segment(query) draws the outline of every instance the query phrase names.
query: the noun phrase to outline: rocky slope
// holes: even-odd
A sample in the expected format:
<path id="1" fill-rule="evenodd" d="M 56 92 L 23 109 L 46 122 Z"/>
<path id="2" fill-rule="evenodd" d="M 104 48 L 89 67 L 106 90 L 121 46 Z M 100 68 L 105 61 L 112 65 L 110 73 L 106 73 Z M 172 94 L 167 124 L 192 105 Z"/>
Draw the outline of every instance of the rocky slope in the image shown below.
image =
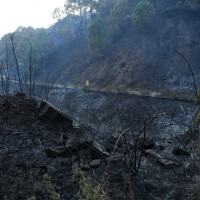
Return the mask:
<path id="1" fill-rule="evenodd" d="M 188 123 L 187 115 L 190 108 L 184 103 L 170 104 L 170 102 L 159 103 L 159 107 L 152 104 L 151 109 L 158 111 L 157 115 L 149 112 L 149 120 L 155 119 L 156 123 L 143 129 L 142 123 L 137 122 L 136 118 L 141 120 L 144 119 L 142 111 L 146 114 L 147 107 L 142 106 L 138 111 L 140 99 L 128 98 L 126 102 L 132 101 L 127 108 L 134 115 L 125 116 L 126 111 L 121 103 L 126 103 L 120 100 L 116 102 L 119 106 L 122 116 L 123 124 L 128 125 L 131 117 L 132 121 L 135 125 L 125 131 L 115 132 L 102 132 L 89 126 L 89 122 L 86 124 L 81 124 L 77 127 L 72 126 L 72 121 L 67 115 L 60 111 L 50 104 L 41 100 L 35 99 L 29 99 L 24 95 L 19 93 L 13 96 L 9 96 L 5 99 L 1 96 L 0 103 L 0 134 L 0 198 L 9 200 L 26 199 L 33 196 L 37 199 L 52 199 L 49 188 L 52 183 L 55 193 L 60 195 L 60 199 L 77 199 L 76 195 L 79 189 L 80 184 L 78 178 L 75 183 L 71 181 L 75 169 L 80 168 L 87 176 L 91 177 L 93 186 L 100 185 L 105 192 L 108 199 L 177 199 L 199 199 L 199 158 L 200 156 L 198 143 L 196 143 L 194 130 L 188 131 L 186 123 Z M 99 102 L 97 93 L 83 93 L 75 98 L 87 98 L 94 98 Z M 69 98 L 73 98 L 73 90 L 70 95 L 66 97 L 65 102 L 68 98 L 68 103 L 75 103 L 73 109 L 78 105 L 79 100 L 75 101 Z M 93 111 L 99 115 L 93 115 L 93 120 L 97 117 L 101 118 L 102 112 L 100 108 L 96 111 L 92 108 L 86 112 Z M 166 103 L 171 109 L 167 115 L 161 107 Z M 102 109 L 106 107 L 111 109 L 111 104 L 107 105 L 102 105 Z M 128 140 L 121 136 L 126 133 Z M 141 158 L 140 168 L 136 167 Z M 63 121 L 69 124 L 63 126 Z M 184 109 L 185 115 L 180 115 L 183 111 Z M 135 158 L 133 152 L 137 153 Z"/>
<path id="2" fill-rule="evenodd" d="M 123 33 L 119 38 L 111 42 L 104 56 L 94 56 L 89 48 L 87 44 L 86 38 L 78 38 L 68 46 L 62 47 L 48 58 L 46 65 L 48 72 L 52 71 L 60 75 L 59 82 L 67 86 L 84 86 L 86 80 L 89 80 L 92 88 L 99 88 L 120 89 L 124 90 L 136 88 L 143 88 L 165 90 L 183 90 L 188 91 L 192 90 L 192 81 L 191 74 L 185 62 L 175 51 L 176 49 L 183 54 L 191 64 L 195 74 L 198 78 L 199 70 L 199 56 L 200 50 L 199 46 L 200 37 L 198 33 L 200 25 L 200 15 L 199 10 L 189 8 L 181 9 L 174 7 L 158 11 L 152 21 L 144 24 L 136 25 L 129 21 L 128 25 L 124 28 Z"/>

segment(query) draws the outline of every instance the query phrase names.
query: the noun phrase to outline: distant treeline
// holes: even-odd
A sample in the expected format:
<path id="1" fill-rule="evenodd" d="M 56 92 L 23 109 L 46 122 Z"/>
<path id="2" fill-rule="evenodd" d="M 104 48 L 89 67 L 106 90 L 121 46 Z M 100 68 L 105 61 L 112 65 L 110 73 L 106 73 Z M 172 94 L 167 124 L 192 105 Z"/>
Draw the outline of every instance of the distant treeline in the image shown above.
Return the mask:
<path id="1" fill-rule="evenodd" d="M 58 22 L 47 29 L 41 28 L 35 29 L 31 27 L 18 27 L 14 35 L 15 46 L 20 66 L 23 68 L 28 62 L 29 56 L 31 52 L 33 59 L 40 60 L 40 64 L 50 54 L 54 52 L 57 48 L 68 43 L 81 36 L 87 36 L 88 40 L 88 44 L 94 54 L 101 54 L 105 53 L 108 45 L 120 38 L 127 26 L 136 26 L 141 24 L 152 23 L 154 17 L 158 11 L 171 8 L 183 9 L 188 7 L 199 8 L 200 0 L 122 0 L 67 0 L 63 8 L 55 8 L 54 12 L 52 13 L 54 18 L 58 19 Z M 6 62 L 10 65 L 14 65 L 14 59 L 11 47 L 9 34 L 5 34 L 0 41 L 0 61 Z M 63 16 L 64 14 L 64 18 L 60 18 Z"/>

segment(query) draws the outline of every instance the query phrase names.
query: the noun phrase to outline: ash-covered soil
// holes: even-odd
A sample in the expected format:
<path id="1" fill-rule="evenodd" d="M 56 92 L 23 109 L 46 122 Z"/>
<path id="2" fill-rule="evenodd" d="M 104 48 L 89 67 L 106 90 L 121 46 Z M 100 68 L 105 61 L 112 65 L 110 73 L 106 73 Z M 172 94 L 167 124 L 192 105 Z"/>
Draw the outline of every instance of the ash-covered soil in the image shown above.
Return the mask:
<path id="1" fill-rule="evenodd" d="M 66 200 L 71 199 L 77 199 L 76 194 L 79 189 L 79 182 L 73 183 L 71 179 L 74 170 L 78 167 L 86 174 L 94 180 L 94 186 L 98 183 L 107 195 L 108 199 L 161 199 L 199 199 L 200 163 L 200 148 L 197 139 L 197 130 L 179 129 L 177 123 L 164 127 L 164 119 L 166 123 L 167 116 L 147 128 L 146 132 L 141 126 L 141 131 L 132 130 L 130 126 L 122 135 L 123 130 L 117 133 L 111 132 L 100 132 L 89 126 L 89 124 L 82 124 L 78 127 L 72 126 L 65 127 L 58 124 L 46 122 L 47 116 L 43 119 L 41 112 L 48 112 L 48 109 L 44 110 L 38 110 L 38 102 L 35 98 L 29 99 L 23 94 L 19 93 L 6 98 L 0 97 L 0 199 L 9 200 L 27 199 L 34 196 L 37 199 L 45 200 L 51 199 L 50 195 L 45 185 L 44 175 L 48 175 L 56 193 L 60 195 L 60 199 Z M 153 136 L 160 130 L 159 135 L 163 131 L 164 137 Z M 54 106 L 52 115 L 57 116 L 57 111 Z M 179 118 L 172 118 L 174 122 Z M 173 131 L 180 132 L 175 135 Z M 48 108 L 52 105 L 48 104 Z M 183 122 L 184 118 L 180 118 Z"/>
<path id="2" fill-rule="evenodd" d="M 36 103 L 33 99 L 31 100 L 20 94 L 5 99 L 1 98 L 0 129 L 0 199 L 6 199 L 10 200 L 21 199 L 27 199 L 35 194 L 38 199 L 49 199 L 42 185 L 43 181 L 43 175 L 46 173 L 50 175 L 56 174 L 56 176 L 52 176 L 52 182 L 56 184 L 59 191 L 66 187 L 68 180 L 67 178 L 68 174 L 66 171 L 67 165 L 63 163 L 62 158 L 53 159 L 51 155 L 48 155 L 47 150 L 51 148 L 58 147 L 57 152 L 61 151 L 55 142 L 62 136 L 66 135 L 66 137 L 71 130 L 67 130 L 63 132 L 42 121 L 37 115 Z"/>

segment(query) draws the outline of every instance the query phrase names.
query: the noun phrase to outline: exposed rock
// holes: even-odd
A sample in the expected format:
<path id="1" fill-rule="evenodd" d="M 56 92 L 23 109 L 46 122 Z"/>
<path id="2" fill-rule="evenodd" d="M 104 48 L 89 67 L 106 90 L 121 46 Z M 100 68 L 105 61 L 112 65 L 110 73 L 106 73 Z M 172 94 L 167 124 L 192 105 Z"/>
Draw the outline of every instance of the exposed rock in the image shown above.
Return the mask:
<path id="1" fill-rule="evenodd" d="M 78 149 L 82 150 L 85 149 L 86 149 L 92 146 L 92 141 L 91 137 L 88 137 L 88 135 L 82 135 L 82 137 L 78 138 L 77 137 L 75 138 L 77 142 L 77 145 Z"/>
<path id="2" fill-rule="evenodd" d="M 163 143 L 156 142 L 155 144 L 155 148 L 160 151 L 164 150 L 166 148 L 165 145 L 161 144 Z"/>
<path id="3" fill-rule="evenodd" d="M 123 165 L 124 161 L 124 156 L 119 154 L 120 155 L 115 155 L 108 158 L 106 158 L 106 161 L 110 163 L 111 164 L 116 164 L 114 165 L 121 164 Z"/>
<path id="4" fill-rule="evenodd" d="M 183 164 L 184 168 L 187 169 L 192 165 L 192 163 L 188 161 L 185 161 Z"/>
<path id="5" fill-rule="evenodd" d="M 90 167 L 95 168 L 101 167 L 100 166 L 102 161 L 99 159 L 95 159 L 97 160 L 92 160 L 90 163 Z"/>
<path id="6" fill-rule="evenodd" d="M 163 159 L 163 157 L 159 154 L 154 151 L 155 150 L 149 150 L 149 149 L 144 152 L 149 156 L 153 158 L 159 159 Z"/>
<path id="7" fill-rule="evenodd" d="M 48 157 L 55 157 L 63 155 L 65 152 L 62 150 L 60 150 L 52 148 L 47 148 L 45 151 Z"/>
<path id="8" fill-rule="evenodd" d="M 14 133 L 13 131 L 13 135 L 20 135 L 20 132 L 15 131 Z"/>
<path id="9" fill-rule="evenodd" d="M 167 159 L 161 158 L 162 159 L 158 159 L 158 163 L 163 167 L 169 169 L 176 167 L 180 167 L 182 165 L 177 163 L 176 163 Z"/>
<path id="10" fill-rule="evenodd" d="M 90 166 L 91 165 L 86 164 L 82 166 L 82 169 L 86 171 L 89 171 L 91 169 Z"/>
<path id="11" fill-rule="evenodd" d="M 100 159 L 105 158 L 109 156 L 109 154 L 101 144 L 96 141 L 93 141 L 92 147 L 91 152 L 92 150 L 91 155 L 92 159 Z"/>
<path id="12" fill-rule="evenodd" d="M 72 152 L 76 149 L 76 144 L 74 143 L 72 139 L 68 139 L 65 144 L 65 148 L 67 152 L 71 153 Z"/>
<path id="13" fill-rule="evenodd" d="M 65 129 L 73 127 L 72 126 L 73 121 L 66 115 L 66 114 L 59 110 L 55 107 L 49 103 L 39 98 L 35 98 L 38 102 L 38 115 L 40 119 L 44 120 L 44 121 L 53 125 L 59 128 Z"/>

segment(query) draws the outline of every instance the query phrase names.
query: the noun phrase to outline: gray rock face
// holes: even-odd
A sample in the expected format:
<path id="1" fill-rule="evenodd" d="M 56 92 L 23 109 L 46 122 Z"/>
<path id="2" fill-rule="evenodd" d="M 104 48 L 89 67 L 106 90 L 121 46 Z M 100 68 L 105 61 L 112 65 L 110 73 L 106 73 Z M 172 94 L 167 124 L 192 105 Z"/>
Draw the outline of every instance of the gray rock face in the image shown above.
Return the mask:
<path id="1" fill-rule="evenodd" d="M 55 157 L 60 156 L 64 153 L 65 153 L 65 151 L 52 148 L 47 148 L 45 151 L 47 155 L 47 156 L 51 157 Z"/>
<path id="2" fill-rule="evenodd" d="M 167 155 L 163 156 L 165 155 L 161 155 L 155 151 L 151 149 L 147 149 L 145 152 L 148 157 L 155 159 L 155 161 L 163 167 L 167 169 L 170 169 L 176 167 L 180 167 L 181 165 L 182 164 L 173 161 L 167 158 L 164 157 Z M 172 152 L 167 152 L 168 154 L 172 154 Z"/>
<path id="3" fill-rule="evenodd" d="M 167 159 L 161 158 L 163 159 L 158 159 L 158 163 L 162 166 L 168 169 L 181 166 L 181 164 L 176 163 Z"/>
<path id="4" fill-rule="evenodd" d="M 105 158 L 109 156 L 109 154 L 104 148 L 101 144 L 96 141 L 94 141 L 92 145 L 92 158 L 95 159 L 101 158 Z"/>
<path id="5" fill-rule="evenodd" d="M 99 159 L 95 159 L 97 160 L 92 160 L 90 163 L 90 167 L 95 168 L 96 168 L 100 167 L 101 163 L 101 160 Z"/>
<path id="6" fill-rule="evenodd" d="M 151 157 L 154 158 L 158 159 L 162 159 L 163 157 L 159 154 L 157 153 L 153 150 L 146 150 L 146 154 Z"/>
<path id="7" fill-rule="evenodd" d="M 64 113 L 59 110 L 55 107 L 49 103 L 41 99 L 37 98 L 36 99 L 38 102 L 38 115 L 40 119 L 44 120 L 44 121 L 53 125 L 59 128 L 65 128 L 63 129 L 69 128 L 73 127 L 72 126 L 73 121 Z"/>
<path id="8" fill-rule="evenodd" d="M 69 138 L 66 142 L 65 147 L 66 151 L 70 153 L 71 152 L 74 150 L 75 150 L 76 146 L 74 142 L 70 139 Z"/>

